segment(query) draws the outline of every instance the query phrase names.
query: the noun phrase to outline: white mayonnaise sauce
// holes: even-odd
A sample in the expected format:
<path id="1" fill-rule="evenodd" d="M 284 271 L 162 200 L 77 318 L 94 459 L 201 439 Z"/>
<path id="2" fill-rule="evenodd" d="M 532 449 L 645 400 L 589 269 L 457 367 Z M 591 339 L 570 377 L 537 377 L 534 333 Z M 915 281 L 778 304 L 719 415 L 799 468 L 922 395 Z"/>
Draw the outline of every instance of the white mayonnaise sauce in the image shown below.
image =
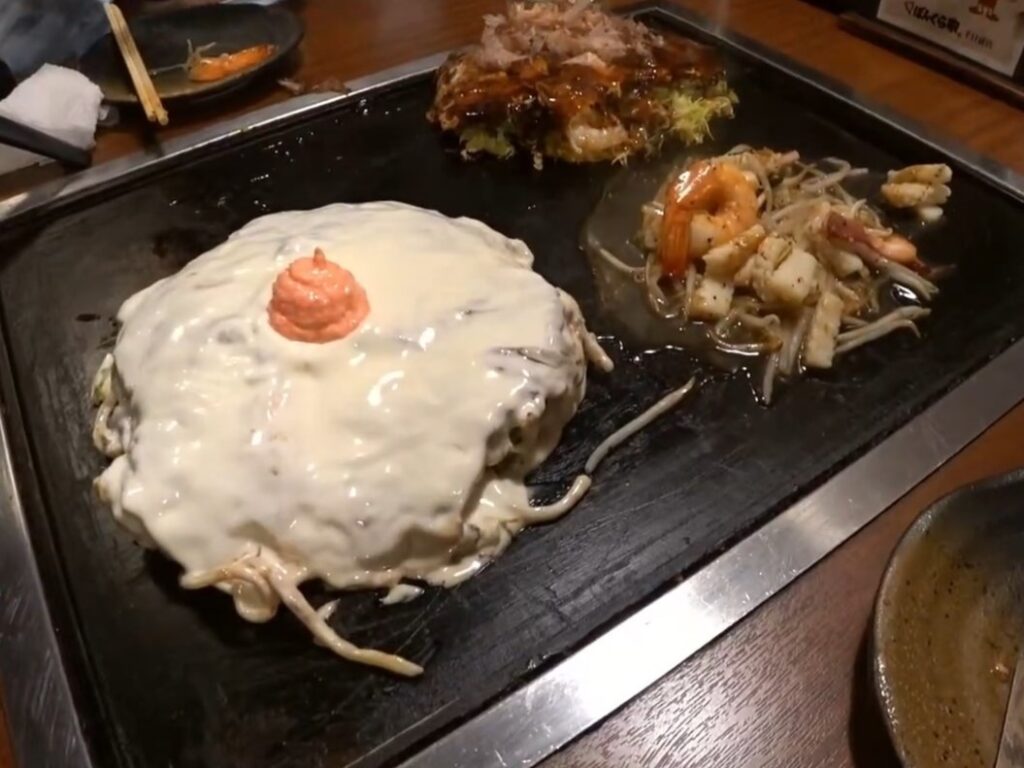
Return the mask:
<path id="1" fill-rule="evenodd" d="M 157 547 L 182 564 L 186 587 L 216 585 L 233 594 L 239 614 L 253 621 L 268 620 L 281 600 L 308 626 L 322 644 L 351 659 L 414 675 L 419 667 L 395 656 L 354 647 L 336 635 L 296 588 L 304 579 L 319 578 L 336 588 L 395 588 L 406 577 L 449 586 L 467 578 L 504 550 L 513 535 L 529 522 L 551 519 L 568 510 L 570 501 L 535 512 L 530 508 L 522 478 L 548 456 L 585 393 L 585 349 L 593 345 L 574 302 L 533 272 L 528 247 L 470 219 L 458 219 L 396 203 L 371 203 L 274 214 L 253 221 L 184 269 L 127 299 L 118 315 L 122 325 L 115 349 L 97 376 L 96 444 L 114 460 L 95 483 L 116 517 L 144 543 Z M 322 344 L 291 341 L 270 328 L 267 311 L 273 281 L 292 261 L 318 248 L 353 275 L 366 291 L 371 310 L 362 325 L 345 338 Z M 390 600 L 413 596 L 411 590 L 395 590 Z M 596 363 L 611 366 L 598 347 Z M 574 502 L 590 480 L 569 495 Z"/>

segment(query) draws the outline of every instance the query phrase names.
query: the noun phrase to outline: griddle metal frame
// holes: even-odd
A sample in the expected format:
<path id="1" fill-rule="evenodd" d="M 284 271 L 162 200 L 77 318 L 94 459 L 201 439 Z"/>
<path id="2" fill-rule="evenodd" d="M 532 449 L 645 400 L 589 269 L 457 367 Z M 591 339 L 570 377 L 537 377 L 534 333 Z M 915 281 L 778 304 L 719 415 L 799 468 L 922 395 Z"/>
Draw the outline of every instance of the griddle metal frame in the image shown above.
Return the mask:
<path id="1" fill-rule="evenodd" d="M 1024 342 L 1020 340 L 893 435 L 693 575 L 552 667 L 406 760 L 401 768 L 533 766 L 612 713 L 722 634 L 826 556 L 939 467 L 1024 398 Z M 87 768 L 93 765 L 73 701 L 19 497 L 5 422 L 0 418 L 0 673 L 14 753 L 20 767 Z M 187 160 L 197 152 L 309 117 L 338 104 L 433 70 L 447 55 L 447 51 L 349 82 L 350 93 L 300 97 L 217 125 L 0 202 L 0 222 L 47 211 L 101 191 L 106 185 Z M 1024 201 L 1024 176 L 935 135 L 894 112 L 861 99 L 848 88 L 761 45 L 721 29 L 712 22 L 665 3 L 651 3 L 633 10 L 688 26 L 724 42 L 751 59 L 843 101 L 954 160 L 993 187 Z"/>

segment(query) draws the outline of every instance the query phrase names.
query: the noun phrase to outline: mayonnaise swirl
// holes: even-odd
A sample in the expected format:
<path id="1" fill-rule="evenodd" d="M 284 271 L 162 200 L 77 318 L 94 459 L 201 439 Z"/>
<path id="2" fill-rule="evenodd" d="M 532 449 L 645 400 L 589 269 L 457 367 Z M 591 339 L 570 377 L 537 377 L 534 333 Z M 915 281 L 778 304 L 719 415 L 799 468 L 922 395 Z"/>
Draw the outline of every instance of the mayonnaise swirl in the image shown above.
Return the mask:
<path id="1" fill-rule="evenodd" d="M 268 305 L 268 314 L 271 327 L 286 338 L 312 343 L 324 343 L 342 338 L 352 332 L 369 313 L 370 308 L 365 292 L 352 273 L 328 259 L 321 248 L 316 248 L 312 257 L 296 259 L 281 272 L 274 281 L 271 300 Z"/>

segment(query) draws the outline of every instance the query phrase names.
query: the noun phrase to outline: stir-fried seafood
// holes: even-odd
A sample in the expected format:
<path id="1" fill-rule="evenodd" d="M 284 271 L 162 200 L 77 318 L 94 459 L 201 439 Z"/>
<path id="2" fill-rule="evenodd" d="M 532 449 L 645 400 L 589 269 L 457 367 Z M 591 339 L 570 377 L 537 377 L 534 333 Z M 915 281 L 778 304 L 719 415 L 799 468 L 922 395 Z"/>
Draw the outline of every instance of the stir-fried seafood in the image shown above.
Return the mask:
<path id="1" fill-rule="evenodd" d="M 803 368 L 830 368 L 837 356 L 902 328 L 917 334 L 916 322 L 931 312 L 923 305 L 936 295 L 935 270 L 919 258 L 916 246 L 884 224 L 878 212 L 844 188 L 846 180 L 867 172 L 831 157 L 816 165 L 801 162 L 796 152 L 782 153 L 740 146 L 722 156 L 694 161 L 671 176 L 655 199 L 644 206 L 641 240 L 648 257 L 645 267 L 632 268 L 616 260 L 616 270 L 628 272 L 645 285 L 650 307 L 662 317 L 706 322 L 711 342 L 721 351 L 760 356 L 765 360 L 762 398 L 769 401 L 775 377 L 795 375 Z M 889 189 L 929 204 L 948 200 L 950 173 L 946 166 L 918 166 L 889 174 Z M 925 196 L 898 185 L 931 184 L 942 189 Z M 881 290 L 892 283 L 902 287 L 897 298 Z"/>

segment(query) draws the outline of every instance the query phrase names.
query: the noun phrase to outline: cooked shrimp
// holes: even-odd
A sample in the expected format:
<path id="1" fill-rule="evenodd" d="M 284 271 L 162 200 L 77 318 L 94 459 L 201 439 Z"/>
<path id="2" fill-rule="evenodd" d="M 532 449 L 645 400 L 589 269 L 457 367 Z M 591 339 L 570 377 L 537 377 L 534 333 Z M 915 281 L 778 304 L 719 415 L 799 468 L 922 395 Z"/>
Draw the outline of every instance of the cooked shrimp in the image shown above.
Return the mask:
<path id="1" fill-rule="evenodd" d="M 190 58 L 187 64 L 189 79 L 198 82 L 211 82 L 223 79 L 243 70 L 253 67 L 272 56 L 278 50 L 276 45 L 266 44 L 246 48 L 233 53 L 210 57 L 200 56 L 198 49 Z"/>
<path id="2" fill-rule="evenodd" d="M 879 258 L 907 266 L 920 274 L 926 274 L 929 270 L 928 266 L 919 259 L 916 246 L 904 237 L 894 234 L 883 235 L 865 228 L 861 222 L 844 216 L 833 211 L 829 216 L 826 223 L 828 237 L 848 244 L 849 248 L 862 257 L 870 263 L 877 263 Z"/>
<path id="3" fill-rule="evenodd" d="M 594 155 L 611 152 L 617 148 L 624 148 L 624 156 L 628 156 L 628 152 L 625 148 L 629 140 L 628 132 L 619 121 L 613 118 L 604 125 L 594 125 L 591 121 L 591 115 L 583 113 L 570 121 L 566 129 L 566 134 L 574 157 L 584 158 L 588 155 Z"/>
<path id="4" fill-rule="evenodd" d="M 710 248 L 727 243 L 753 226 L 758 220 L 757 188 L 735 164 L 721 161 L 698 161 L 681 173 L 667 191 L 658 244 L 657 255 L 664 274 L 670 277 L 679 277 L 685 274 L 692 259 L 707 252 Z"/>

